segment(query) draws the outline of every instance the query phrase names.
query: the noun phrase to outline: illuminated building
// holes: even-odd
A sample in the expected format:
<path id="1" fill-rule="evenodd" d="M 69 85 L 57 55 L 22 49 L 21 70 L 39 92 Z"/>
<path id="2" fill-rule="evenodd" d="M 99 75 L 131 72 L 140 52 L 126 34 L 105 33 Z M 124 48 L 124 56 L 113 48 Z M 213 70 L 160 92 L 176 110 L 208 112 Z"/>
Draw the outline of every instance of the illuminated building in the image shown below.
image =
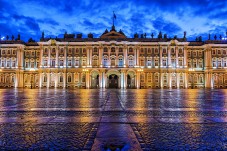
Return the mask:
<path id="1" fill-rule="evenodd" d="M 11 87 L 62 88 L 122 88 L 227 88 L 227 42 L 224 40 L 219 40 L 195 41 L 191 42 L 187 41 L 185 32 L 183 38 L 168 38 L 160 32 L 157 39 L 153 36 L 135 34 L 133 38 L 127 38 L 122 31 L 116 31 L 114 25 L 110 31 L 106 30 L 99 38 L 93 38 L 93 34 L 88 34 L 88 38 L 83 38 L 81 34 L 74 35 L 65 33 L 63 38 L 44 38 L 44 32 L 39 42 L 35 42 L 31 39 L 26 43 L 20 40 L 20 36 L 16 39 L 9 40 L 9 37 L 5 40 L 1 40 L 0 51 L 0 87 Z"/>

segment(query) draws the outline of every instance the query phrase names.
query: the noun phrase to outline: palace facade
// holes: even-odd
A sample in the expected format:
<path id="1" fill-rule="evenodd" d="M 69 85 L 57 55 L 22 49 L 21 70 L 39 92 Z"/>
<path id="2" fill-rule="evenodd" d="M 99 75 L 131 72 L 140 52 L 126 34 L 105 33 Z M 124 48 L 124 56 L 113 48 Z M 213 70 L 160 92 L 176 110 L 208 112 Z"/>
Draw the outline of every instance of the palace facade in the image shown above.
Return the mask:
<path id="1" fill-rule="evenodd" d="M 93 34 L 88 34 L 88 38 L 83 38 L 81 34 L 74 35 L 65 33 L 63 38 L 44 38 L 44 32 L 39 42 L 36 42 L 31 39 L 27 42 L 20 41 L 20 35 L 15 39 L 13 38 L 0 41 L 0 87 L 13 87 L 20 88 L 24 87 L 41 88 L 227 88 L 227 42 L 222 40 L 192 41 L 187 41 L 185 32 L 183 38 L 168 38 L 160 32 L 156 39 L 153 34 L 148 38 L 145 33 L 141 35 L 135 34 L 133 38 L 127 38 L 122 31 L 117 31 L 113 25 L 110 31 L 106 30 L 99 38 L 93 38 Z"/>

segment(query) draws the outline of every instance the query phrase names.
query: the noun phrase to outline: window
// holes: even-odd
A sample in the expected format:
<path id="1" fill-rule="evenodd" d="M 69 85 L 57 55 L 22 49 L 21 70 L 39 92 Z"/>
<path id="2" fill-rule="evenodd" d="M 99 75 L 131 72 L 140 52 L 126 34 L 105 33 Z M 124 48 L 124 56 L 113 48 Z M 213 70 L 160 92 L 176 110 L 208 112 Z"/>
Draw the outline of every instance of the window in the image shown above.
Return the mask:
<path id="1" fill-rule="evenodd" d="M 193 53 L 194 58 L 195 57 L 197 56 L 197 52 L 195 50 Z"/>
<path id="2" fill-rule="evenodd" d="M 203 60 L 201 58 L 199 61 L 199 65 L 198 63 L 199 68 L 203 68 Z"/>
<path id="3" fill-rule="evenodd" d="M 73 49 L 69 48 L 68 53 L 71 54 L 72 54 L 72 50 Z"/>
<path id="4" fill-rule="evenodd" d="M 165 49 L 163 49 L 163 54 L 166 54 L 167 52 L 167 50 Z"/>
<path id="5" fill-rule="evenodd" d="M 115 58 L 112 58 L 111 61 L 111 66 L 115 66 Z"/>
<path id="6" fill-rule="evenodd" d="M 95 54 L 96 52 L 97 54 L 98 50 L 95 46 L 94 51 Z"/>
<path id="7" fill-rule="evenodd" d="M 86 53 L 86 48 L 85 50 L 84 48 L 82 53 Z"/>
<path id="8" fill-rule="evenodd" d="M 60 54 L 64 54 L 64 49 L 62 48 L 61 47 Z"/>
<path id="9" fill-rule="evenodd" d="M 174 48 L 171 49 L 171 54 L 174 54 L 175 52 Z"/>
<path id="10" fill-rule="evenodd" d="M 86 66 L 86 59 L 82 59 L 82 66 Z"/>
<path id="11" fill-rule="evenodd" d="M 106 67 L 108 66 L 108 58 L 106 56 L 103 60 L 103 66 Z"/>
<path id="12" fill-rule="evenodd" d="M 31 68 L 34 68 L 35 67 L 34 62 L 35 61 L 31 61 Z"/>
<path id="13" fill-rule="evenodd" d="M 165 59 L 167 58 L 163 59 L 163 65 L 162 63 L 163 67 L 165 67 L 167 66 L 167 59 Z"/>
<path id="14" fill-rule="evenodd" d="M 202 57 L 202 51 L 199 51 L 199 55 L 198 53 L 199 57 Z"/>
<path id="15" fill-rule="evenodd" d="M 94 58 L 93 56 L 92 62 L 92 66 L 98 66 L 98 57 L 96 55 Z"/>
<path id="16" fill-rule="evenodd" d="M 123 67 L 123 58 L 119 58 L 119 67 Z"/>
<path id="17" fill-rule="evenodd" d="M 12 67 L 15 67 L 16 65 L 15 60 L 13 60 L 12 63 Z"/>
<path id="18" fill-rule="evenodd" d="M 47 61 L 48 62 L 46 58 L 44 61 L 44 66 L 47 66 L 48 65 Z"/>
<path id="19" fill-rule="evenodd" d="M 8 55 L 11 54 L 9 49 L 7 52 Z"/>
<path id="20" fill-rule="evenodd" d="M 171 60 L 172 67 L 174 67 L 175 69 L 176 65 L 176 60 L 177 59 L 173 58 Z"/>
<path id="21" fill-rule="evenodd" d="M 143 54 L 144 53 L 144 49 L 142 47 L 141 49 L 141 54 Z"/>
<path id="22" fill-rule="evenodd" d="M 130 68 L 131 67 L 134 67 L 134 61 L 133 57 L 130 57 L 129 60 L 128 64 Z"/>
<path id="23" fill-rule="evenodd" d="M 68 66 L 72 66 L 72 60 L 70 58 L 68 61 Z"/>
<path id="24" fill-rule="evenodd" d="M 72 80 L 72 79 L 71 75 L 68 75 L 68 82 L 71 82 Z"/>
<path id="25" fill-rule="evenodd" d="M 218 55 L 221 55 L 221 50 L 218 50 Z"/>
<path id="26" fill-rule="evenodd" d="M 140 65 L 143 66 L 145 65 L 144 60 L 145 59 L 141 59 L 140 61 Z"/>
<path id="27" fill-rule="evenodd" d="M 44 75 L 43 82 L 47 82 L 47 77 L 48 76 Z"/>
<path id="28" fill-rule="evenodd" d="M 51 63 L 51 67 L 55 67 L 55 63 L 56 63 L 55 59 L 52 59 Z"/>
<path id="29" fill-rule="evenodd" d="M 150 82 L 148 83 L 152 82 L 152 78 L 151 74 L 148 74 L 147 77 L 147 82 Z"/>
<path id="30" fill-rule="evenodd" d="M 75 58 L 75 66 L 77 66 L 78 68 L 79 64 L 79 58 Z"/>
<path id="31" fill-rule="evenodd" d="M 77 55 L 79 53 L 79 49 L 77 48 L 75 52 Z"/>
<path id="32" fill-rule="evenodd" d="M 111 49 L 112 54 L 113 53 L 115 53 L 115 48 L 113 46 Z"/>
<path id="33" fill-rule="evenodd" d="M 191 60 L 188 60 L 188 68 L 189 68 L 193 67 L 191 65 Z"/>
<path id="34" fill-rule="evenodd" d="M 7 60 L 7 62 L 6 67 L 10 67 L 10 60 Z"/>
<path id="35" fill-rule="evenodd" d="M 5 63 L 4 59 L 2 59 L 1 66 L 1 67 L 5 67 Z"/>
<path id="36" fill-rule="evenodd" d="M 188 57 L 191 57 L 191 51 L 188 51 Z"/>
<path id="37" fill-rule="evenodd" d="M 64 60 L 62 59 L 60 59 L 59 64 L 59 66 L 63 67 L 64 65 Z"/>
<path id="38" fill-rule="evenodd" d="M 159 66 L 159 59 L 155 59 L 155 63 L 154 63 L 156 67 Z"/>
<path id="39" fill-rule="evenodd" d="M 28 51 L 25 53 L 26 57 L 29 57 L 29 52 Z"/>
<path id="40" fill-rule="evenodd" d="M 16 50 L 13 50 L 12 53 L 14 56 L 16 54 Z"/>
<path id="41" fill-rule="evenodd" d="M 56 51 L 54 47 L 52 50 L 52 53 L 56 53 Z"/>
<path id="42" fill-rule="evenodd" d="M 178 63 L 181 68 L 183 65 L 183 59 L 181 58 L 179 58 Z"/>
<path id="43" fill-rule="evenodd" d="M 181 49 L 179 49 L 179 54 L 183 54 L 183 50 Z"/>
<path id="44" fill-rule="evenodd" d="M 148 59 L 147 62 L 147 66 L 152 66 L 152 64 L 151 59 Z"/>
<path id="45" fill-rule="evenodd" d="M 212 54 L 215 55 L 216 53 L 216 51 L 214 50 L 212 50 Z"/>
<path id="46" fill-rule="evenodd" d="M 2 50 L 2 55 L 5 55 L 5 50 Z"/>
<path id="47" fill-rule="evenodd" d="M 133 51 L 133 49 L 131 48 L 129 48 L 129 53 L 132 53 Z"/>
<path id="48" fill-rule="evenodd" d="M 158 49 L 156 48 L 154 53 L 157 54 L 159 53 Z"/>
<path id="49" fill-rule="evenodd" d="M 193 68 L 197 68 L 197 62 L 195 58 L 193 61 Z"/>
<path id="50" fill-rule="evenodd" d="M 82 78 L 82 82 L 85 82 L 86 81 L 85 76 L 83 73 Z"/>
<path id="51" fill-rule="evenodd" d="M 44 54 L 47 54 L 48 53 L 48 49 L 46 48 L 45 47 Z"/>
<path id="52" fill-rule="evenodd" d="M 32 57 L 36 56 L 35 55 L 34 51 L 32 51 L 31 54 Z"/>
<path id="53" fill-rule="evenodd" d="M 216 58 L 214 58 L 213 57 L 212 62 L 213 67 L 216 67 Z"/>
<path id="54" fill-rule="evenodd" d="M 151 49 L 149 47 L 147 52 L 148 52 L 149 55 L 151 53 Z"/>
<path id="55" fill-rule="evenodd" d="M 119 53 L 122 53 L 123 51 L 123 49 L 121 48 L 119 48 Z"/>
<path id="56" fill-rule="evenodd" d="M 104 51 L 106 54 L 108 51 L 108 50 L 105 46 Z"/>
<path id="57" fill-rule="evenodd" d="M 61 82 L 63 82 L 63 77 L 64 76 L 60 75 L 59 82 L 63 83 Z"/>
<path id="58" fill-rule="evenodd" d="M 222 60 L 220 59 L 218 59 L 218 67 L 222 67 Z"/>
<path id="59" fill-rule="evenodd" d="M 223 55 L 226 55 L 226 50 L 223 50 Z"/>
<path id="60" fill-rule="evenodd" d="M 40 53 L 41 52 L 37 51 L 36 56 L 39 57 Z"/>

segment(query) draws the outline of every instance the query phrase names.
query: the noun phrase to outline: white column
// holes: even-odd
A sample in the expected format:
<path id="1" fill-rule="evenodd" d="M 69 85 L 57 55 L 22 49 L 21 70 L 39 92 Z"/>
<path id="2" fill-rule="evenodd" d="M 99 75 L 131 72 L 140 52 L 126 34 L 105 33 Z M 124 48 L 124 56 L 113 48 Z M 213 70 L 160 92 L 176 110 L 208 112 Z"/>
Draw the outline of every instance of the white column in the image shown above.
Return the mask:
<path id="1" fill-rule="evenodd" d="M 66 82 L 67 78 L 66 71 L 64 71 L 63 74 L 63 88 L 67 87 L 66 86 Z"/>
<path id="2" fill-rule="evenodd" d="M 103 55 L 102 48 L 99 48 L 99 64 L 101 68 L 102 66 L 102 57 Z"/>
<path id="3" fill-rule="evenodd" d="M 180 78 L 180 73 L 175 73 L 177 74 L 176 79 L 177 77 L 177 89 L 181 88 L 180 87 L 180 80 L 179 82 Z"/>
<path id="4" fill-rule="evenodd" d="M 172 66 L 171 65 L 171 49 L 167 47 L 168 57 L 167 55 L 168 59 L 167 57 L 168 61 L 168 67 Z"/>
<path id="5" fill-rule="evenodd" d="M 188 62 L 187 53 L 187 49 L 184 48 L 184 60 L 183 58 L 184 64 L 184 68 L 188 67 L 187 66 L 187 60 Z"/>
<path id="6" fill-rule="evenodd" d="M 179 66 L 178 61 L 178 48 L 177 46 L 175 50 L 176 52 L 176 68 L 180 67 Z"/>
<path id="7" fill-rule="evenodd" d="M 162 90 L 163 87 L 163 73 L 160 73 L 160 86 Z"/>
<path id="8" fill-rule="evenodd" d="M 121 88 L 124 88 L 124 74 L 121 70 L 121 77 L 120 75 L 121 81 Z"/>
<path id="9" fill-rule="evenodd" d="M 43 87 L 42 86 L 42 73 L 39 73 L 39 88 Z"/>
<path id="10" fill-rule="evenodd" d="M 67 65 L 67 47 L 64 52 L 64 69 Z"/>
<path id="11" fill-rule="evenodd" d="M 51 87 L 50 86 L 50 74 L 51 73 L 47 72 L 47 88 Z"/>
<path id="12" fill-rule="evenodd" d="M 127 57 L 128 59 L 127 54 L 127 48 L 125 48 L 123 49 L 124 55 L 124 67 L 128 66 L 127 65 L 127 60 L 128 62 Z"/>
<path id="13" fill-rule="evenodd" d="M 59 56 L 58 58 L 59 54 L 59 50 L 60 49 L 56 48 L 56 58 L 55 67 L 58 67 L 59 62 L 58 60 Z"/>
<path id="14" fill-rule="evenodd" d="M 184 73 L 184 75 L 185 81 L 184 79 L 185 88 L 188 88 L 188 73 Z"/>
<path id="15" fill-rule="evenodd" d="M 89 65 L 91 68 L 92 62 L 92 48 L 90 48 L 89 53 L 90 51 L 89 55 L 90 53 L 89 60 Z"/>
<path id="16" fill-rule="evenodd" d="M 140 87 L 140 72 L 137 72 L 137 89 L 141 88 Z"/>
<path id="17" fill-rule="evenodd" d="M 159 51 L 160 55 L 159 60 L 159 66 L 162 67 L 163 66 L 162 61 L 162 47 L 160 47 Z"/>
<path id="18" fill-rule="evenodd" d="M 103 76 L 102 71 L 100 71 L 99 76 L 99 87 L 102 88 L 103 88 L 102 83 Z"/>
<path id="19" fill-rule="evenodd" d="M 139 50 L 140 49 L 136 48 L 136 49 L 137 56 L 136 54 L 137 59 L 136 57 L 137 61 L 136 64 L 137 62 L 136 66 L 139 66 L 139 57 L 140 59 L 139 54 Z"/>
<path id="20" fill-rule="evenodd" d="M 87 53 L 86 51 L 87 62 L 87 66 L 90 66 L 90 55 L 89 51 L 90 53 L 89 48 L 86 49 Z"/>
<path id="21" fill-rule="evenodd" d="M 169 81 L 168 85 L 169 83 L 169 88 L 172 88 L 172 73 L 168 73 L 168 83 Z"/>
<path id="22" fill-rule="evenodd" d="M 58 86 L 58 73 L 55 73 L 55 88 L 59 87 Z"/>
<path id="23" fill-rule="evenodd" d="M 51 48 L 47 49 L 49 50 L 48 53 L 48 65 L 47 63 L 48 67 L 50 67 L 50 60 L 51 54 L 50 56 Z"/>

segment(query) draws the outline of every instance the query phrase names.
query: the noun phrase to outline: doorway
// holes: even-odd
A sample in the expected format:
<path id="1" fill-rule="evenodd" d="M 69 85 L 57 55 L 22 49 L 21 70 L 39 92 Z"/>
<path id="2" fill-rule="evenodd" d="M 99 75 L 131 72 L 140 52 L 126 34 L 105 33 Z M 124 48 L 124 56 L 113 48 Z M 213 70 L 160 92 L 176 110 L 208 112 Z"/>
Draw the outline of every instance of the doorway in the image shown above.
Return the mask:
<path id="1" fill-rule="evenodd" d="M 109 76 L 109 88 L 118 88 L 118 76 L 114 74 L 110 75 Z"/>

